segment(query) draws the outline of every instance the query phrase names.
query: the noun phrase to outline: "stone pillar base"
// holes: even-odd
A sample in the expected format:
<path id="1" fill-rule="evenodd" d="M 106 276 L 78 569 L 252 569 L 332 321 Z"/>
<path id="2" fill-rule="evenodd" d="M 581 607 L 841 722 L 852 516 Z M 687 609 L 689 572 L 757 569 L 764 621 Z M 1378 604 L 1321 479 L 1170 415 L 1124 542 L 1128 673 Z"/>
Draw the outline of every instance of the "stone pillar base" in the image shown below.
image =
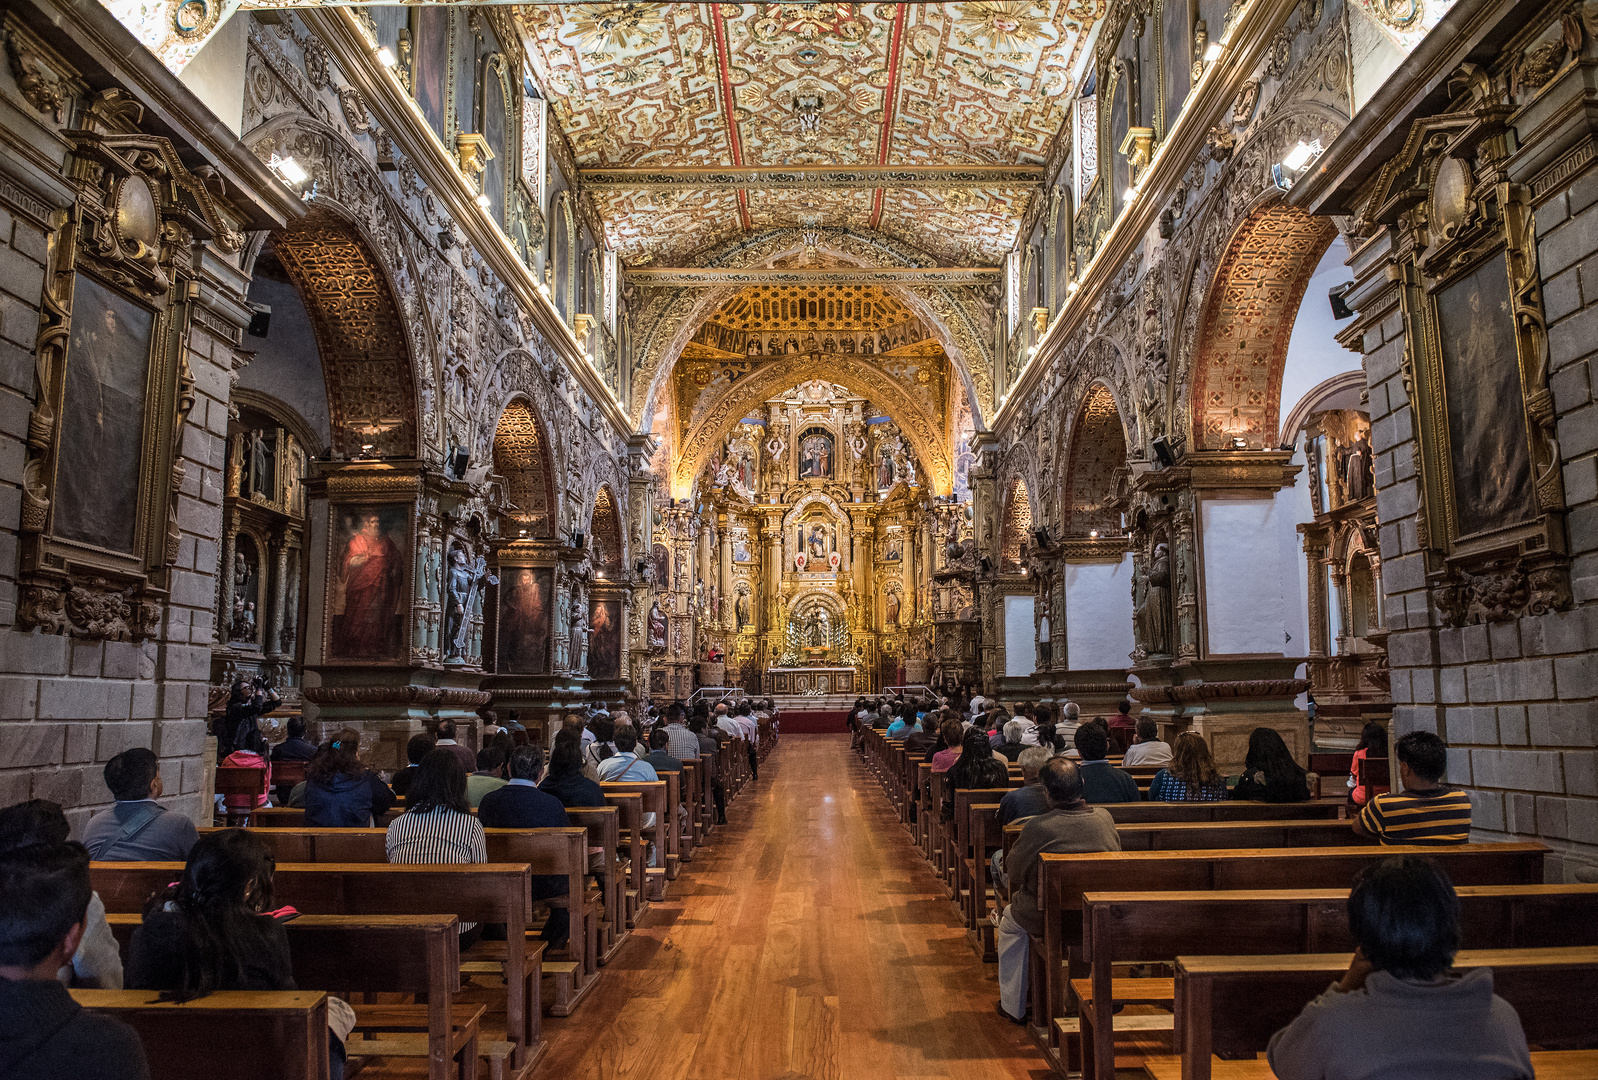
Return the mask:
<path id="1" fill-rule="evenodd" d="M 1119 669 L 1084 669 L 1073 671 L 1055 671 L 1048 674 L 1048 694 L 1042 699 L 1056 706 L 1056 719 L 1060 718 L 1065 705 L 1072 702 L 1078 704 L 1083 722 L 1101 715 L 1107 719 L 1116 714 L 1120 701 L 1127 700 L 1133 684 L 1126 679 L 1125 672 Z M 1131 716 L 1137 717 L 1142 709 L 1142 704 L 1133 699 Z M 1046 673 L 1039 673 L 1040 680 Z"/>
<path id="2" fill-rule="evenodd" d="M 490 696 L 490 703 L 502 723 L 506 722 L 508 710 L 517 710 L 520 723 L 528 730 L 530 741 L 538 742 L 547 747 L 552 744 L 554 734 L 568 713 L 580 709 L 588 703 L 589 695 L 585 685 L 566 676 L 499 676 L 485 680 L 484 689 Z"/>
<path id="3" fill-rule="evenodd" d="M 1300 658 L 1260 658 L 1244 660 L 1196 661 L 1184 664 L 1146 663 L 1131 670 L 1143 684 L 1130 693 L 1159 722 L 1162 740 L 1170 741 L 1183 731 L 1194 730 L 1208 740 L 1217 768 L 1224 773 L 1241 773 L 1250 734 L 1258 726 L 1278 730 L 1296 761 L 1307 767 L 1311 745 L 1307 713 L 1294 707 L 1294 699 L 1308 688 L 1308 681 L 1294 677 Z"/>

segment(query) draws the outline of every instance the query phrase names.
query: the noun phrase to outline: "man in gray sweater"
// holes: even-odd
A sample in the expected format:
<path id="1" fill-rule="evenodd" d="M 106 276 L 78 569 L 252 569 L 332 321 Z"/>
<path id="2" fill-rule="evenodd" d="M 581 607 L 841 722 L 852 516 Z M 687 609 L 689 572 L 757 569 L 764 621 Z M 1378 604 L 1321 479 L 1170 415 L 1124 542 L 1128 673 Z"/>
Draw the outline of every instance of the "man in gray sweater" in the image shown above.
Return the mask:
<path id="1" fill-rule="evenodd" d="M 157 804 L 164 791 L 158 759 L 148 748 L 132 748 L 114 756 L 104 769 L 105 783 L 117 801 L 114 807 L 93 817 L 84 829 L 82 840 L 92 859 L 99 861 L 184 861 L 199 837 L 192 820 Z"/>
<path id="2" fill-rule="evenodd" d="M 1122 850 L 1113 819 L 1102 807 L 1089 807 L 1085 800 L 1082 774 L 1076 764 L 1064 758 L 1054 758 L 1045 763 L 1039 773 L 1050 810 L 1029 819 L 1006 859 L 1006 871 L 1012 886 L 1011 903 L 1004 910 L 996 929 L 1000 989 L 999 1014 L 1017 1024 L 1026 1020 L 1028 994 L 1029 936 L 1043 936 L 1043 918 L 1037 899 L 1040 854 L 1046 853 L 1079 853 Z"/>
<path id="3" fill-rule="evenodd" d="M 1533 1069 L 1523 1028 L 1513 1007 L 1494 993 L 1492 970 L 1478 967 L 1462 974 L 1449 971 L 1461 943 L 1460 904 L 1449 878 L 1433 859 L 1412 855 L 1391 858 L 1366 868 L 1357 878 L 1348 900 L 1350 931 L 1358 947 L 1347 973 L 1270 1040 L 1266 1057 L 1279 1080 L 1396 1080 L 1419 1077 L 1447 1077 L 1451 1080 L 1530 1080 Z"/>

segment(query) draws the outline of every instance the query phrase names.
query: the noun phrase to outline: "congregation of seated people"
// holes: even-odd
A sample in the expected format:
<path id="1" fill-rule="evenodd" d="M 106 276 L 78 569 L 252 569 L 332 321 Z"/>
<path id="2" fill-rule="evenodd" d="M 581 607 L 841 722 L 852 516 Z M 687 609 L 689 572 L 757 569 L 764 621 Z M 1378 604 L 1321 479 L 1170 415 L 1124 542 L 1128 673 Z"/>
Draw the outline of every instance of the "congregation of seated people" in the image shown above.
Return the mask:
<path id="1" fill-rule="evenodd" d="M 1200 730 L 1183 730 L 1166 742 L 1155 719 L 1145 716 L 1120 727 L 1099 717 L 1084 721 L 1075 705 L 1066 705 L 1057 723 L 1052 706 L 972 701 L 962 711 L 941 700 L 860 699 L 849 717 L 856 744 L 896 803 L 912 837 L 929 835 L 916 819 L 931 794 L 942 840 L 923 840 L 923 852 L 969 911 L 974 889 L 996 896 L 986 928 L 968 923 L 974 945 L 991 941 L 988 959 L 997 962 L 998 1015 L 1030 1030 L 1060 1071 L 1082 1067 L 1070 1039 L 1088 1040 L 1089 1027 L 1033 1015 L 1035 963 L 1048 921 L 1063 915 L 1043 907 L 1045 858 L 1066 854 L 1118 857 L 1126 829 L 1157 828 L 1162 816 L 1155 804 L 1170 805 L 1171 821 L 1274 825 L 1269 806 L 1326 810 L 1280 821 L 1340 821 L 1348 843 L 1377 849 L 1351 862 L 1346 931 L 1357 949 L 1343 974 L 1257 1050 L 1278 1080 L 1320 1080 L 1389 1077 L 1531 1077 L 1534 1065 L 1516 1007 L 1495 993 L 1492 969 L 1476 963 L 1457 969 L 1456 956 L 1464 946 L 1460 899 L 1445 865 L 1424 854 L 1380 855 L 1382 848 L 1470 849 L 1472 818 L 1471 796 L 1447 782 L 1448 745 L 1431 731 L 1406 732 L 1392 747 L 1397 783 L 1371 782 L 1366 769 L 1389 758 L 1386 724 L 1366 724 L 1344 782 L 1329 787 L 1296 759 L 1279 731 L 1262 725 L 1249 733 L 1241 767 L 1224 772 Z M 1205 803 L 1260 806 L 1245 816 L 1196 817 L 1180 807 Z M 982 872 L 955 891 L 962 871 L 944 860 L 968 857 Z M 1203 857 L 1275 856 L 1262 849 L 1196 851 Z M 1117 818 L 1117 806 L 1142 805 L 1137 817 Z M 977 832 L 979 816 L 1004 835 Z M 974 836 L 985 846 L 960 847 L 961 838 Z M 1530 882 L 1504 881 L 1526 891 L 1543 887 Z M 971 805 L 956 801 L 963 790 L 974 793 Z M 957 812 L 971 814 L 970 823 L 951 821 Z M 1150 1073 L 1158 1067 L 1157 1051 L 1149 1051 Z M 1201 934 L 1190 952 L 1206 952 Z M 1067 1003 L 1050 1000 L 1057 1018 Z M 1293 884 L 1288 862 L 1282 888 Z"/>
<path id="2" fill-rule="evenodd" d="M 72 991 L 152 990 L 155 1002 L 188 1002 L 229 992 L 294 991 L 296 984 L 286 925 L 300 913 L 275 901 L 273 850 L 255 827 L 197 828 L 193 818 L 172 807 L 156 753 L 141 747 L 118 752 L 102 769 L 114 803 L 84 821 L 75 840 L 62 806 L 39 798 L 0 809 L 0 1014 L 0 1076 L 140 1080 L 151 1075 L 142 1034 L 123 1020 L 78 1003 Z M 270 747 L 248 695 L 238 696 L 218 726 L 229 729 L 231 751 L 220 764 L 260 771 L 260 794 L 218 796 L 215 821 L 237 822 L 276 804 L 304 811 L 297 823 L 309 829 L 382 828 L 387 863 L 414 866 L 487 864 L 486 830 L 562 829 L 580 823 L 567 812 L 611 807 L 603 783 L 656 780 L 664 773 L 682 773 L 688 761 L 705 770 L 706 813 L 714 805 L 714 825 L 725 825 L 730 786 L 720 774 L 720 745 L 732 739 L 749 741 L 752 773 L 759 738 L 775 739 L 777 709 L 768 702 L 689 710 L 681 701 L 644 712 L 637 727 L 624 711 L 568 714 L 547 750 L 511 714 L 506 725 L 485 709 L 481 749 L 470 750 L 448 719 L 408 739 L 405 765 L 388 776 L 364 763 L 358 731 L 337 729 L 317 745 L 302 718 L 292 717 L 277 747 Z M 183 867 L 144 901 L 139 922 L 120 946 L 101 898 L 90 886 L 95 863 L 172 863 Z M 536 936 L 555 952 L 571 955 L 574 917 L 567 874 L 534 874 L 528 897 L 548 914 Z M 343 1077 L 357 1015 L 343 997 L 326 996 L 328 1077 Z M 457 922 L 460 949 L 507 936 L 505 925 Z M 589 842 L 585 868 L 602 896 L 612 853 Z M 273 764 L 303 763 L 304 779 L 286 790 L 270 778 Z M 686 834 L 700 808 L 680 805 L 673 815 Z"/>

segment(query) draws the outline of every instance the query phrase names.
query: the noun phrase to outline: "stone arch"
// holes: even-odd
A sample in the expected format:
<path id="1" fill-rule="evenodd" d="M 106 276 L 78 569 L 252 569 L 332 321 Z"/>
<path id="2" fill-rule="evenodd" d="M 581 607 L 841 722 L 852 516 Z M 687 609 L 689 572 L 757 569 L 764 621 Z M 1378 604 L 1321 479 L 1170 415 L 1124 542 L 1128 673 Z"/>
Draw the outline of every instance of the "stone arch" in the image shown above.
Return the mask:
<path id="1" fill-rule="evenodd" d="M 1024 478 L 1016 475 L 1007 490 L 1000 535 L 1000 570 L 1013 572 L 1021 567 L 1022 554 L 1031 539 L 1030 534 L 1033 524 L 1031 501 L 1027 484 Z"/>
<path id="2" fill-rule="evenodd" d="M 1219 449 L 1240 438 L 1254 449 L 1275 446 L 1283 369 L 1294 322 L 1311 274 L 1337 232 L 1330 220 L 1278 202 L 1253 211 L 1236 229 L 1212 281 L 1200 323 L 1198 345 L 1190 377 L 1189 412 L 1192 450 Z"/>
<path id="3" fill-rule="evenodd" d="M 553 538 L 557 512 L 554 481 L 554 461 L 545 428 L 531 400 L 524 395 L 517 395 L 503 408 L 492 442 L 493 471 L 504 479 L 506 499 L 512 504 L 511 516 L 525 527 L 530 537 Z"/>
<path id="4" fill-rule="evenodd" d="M 251 152 L 263 162 L 276 154 L 293 155 L 313 179 L 308 213 L 286 230 L 272 234 L 269 241 L 305 304 L 312 321 L 329 390 L 333 450 L 350 456 L 369 441 L 384 456 L 443 456 L 431 405 L 439 378 L 434 317 L 421 301 L 421 278 L 401 226 L 406 219 L 371 162 L 334 127 L 305 113 L 289 112 L 274 117 L 243 136 Z M 248 247 L 241 267 L 249 274 L 265 242 Z"/>
<path id="5" fill-rule="evenodd" d="M 785 533 L 791 529 L 809 507 L 818 503 L 827 508 L 842 523 L 850 522 L 849 516 L 832 496 L 822 491 L 810 491 L 800 498 L 783 514 L 782 525 Z"/>
<path id="6" fill-rule="evenodd" d="M 1282 422 L 1279 437 L 1282 444 L 1291 444 L 1312 415 L 1329 408 L 1342 407 L 1336 403 L 1352 396 L 1356 401 L 1366 389 L 1366 377 L 1362 368 L 1356 368 L 1326 379 L 1309 390 L 1290 410 Z"/>
<path id="7" fill-rule="evenodd" d="M 673 497 L 683 497 L 691 490 L 696 477 L 733 426 L 763 401 L 808 378 L 823 378 L 863 395 L 885 409 L 908 438 L 926 472 L 934 494 L 946 494 L 952 489 L 953 471 L 948 438 L 939 421 L 925 413 L 917 402 L 888 375 L 860 358 L 838 354 L 812 354 L 787 362 L 766 365 L 741 379 L 710 408 L 703 422 L 694 428 L 679 448 L 672 481 Z"/>
<path id="8" fill-rule="evenodd" d="M 1112 392 L 1104 383 L 1095 381 L 1089 388 L 1076 412 L 1061 498 L 1061 526 L 1065 536 L 1119 533 L 1121 526 L 1119 513 L 1109 505 L 1115 493 L 1117 471 L 1125 466 L 1127 446 L 1124 427 Z"/>
<path id="9" fill-rule="evenodd" d="M 589 516 L 589 526 L 591 560 L 596 571 L 611 576 L 619 576 L 626 556 L 623 541 L 624 531 L 621 519 L 622 509 L 608 482 L 597 487 Z"/>
<path id="10" fill-rule="evenodd" d="M 708 288 L 664 290 L 645 307 L 635 322 L 632 396 L 629 406 L 641 432 L 650 430 L 653 415 L 678 356 L 706 317 L 751 283 L 744 281 Z M 974 418 L 980 430 L 993 409 L 991 327 L 972 288 L 935 286 L 912 288 L 892 285 L 892 294 L 934 330 L 972 405 Z M 845 229 L 837 234 L 825 234 L 814 250 L 847 266 L 917 267 L 936 262 L 929 255 L 887 236 Z M 769 265 L 805 251 L 807 245 L 800 229 L 777 229 L 727 243 L 706 253 L 696 264 L 708 268 L 734 270 Z"/>

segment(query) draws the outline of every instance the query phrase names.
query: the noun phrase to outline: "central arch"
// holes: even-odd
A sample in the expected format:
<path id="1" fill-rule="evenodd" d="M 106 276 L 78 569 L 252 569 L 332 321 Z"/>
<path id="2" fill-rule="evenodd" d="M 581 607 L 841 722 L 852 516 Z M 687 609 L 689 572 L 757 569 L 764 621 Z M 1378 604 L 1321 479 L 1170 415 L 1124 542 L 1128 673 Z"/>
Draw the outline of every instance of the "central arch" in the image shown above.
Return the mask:
<path id="1" fill-rule="evenodd" d="M 766 365 L 737 382 L 708 411 L 704 421 L 691 430 L 679 448 L 672 483 L 674 497 L 684 496 L 691 490 L 695 478 L 735 424 L 765 400 L 801 381 L 818 378 L 833 382 L 874 401 L 898 423 L 927 470 L 933 493 L 941 496 L 952 491 L 953 467 L 942 425 L 923 411 L 918 403 L 887 374 L 861 359 L 831 353 L 796 356 L 792 361 Z"/>

